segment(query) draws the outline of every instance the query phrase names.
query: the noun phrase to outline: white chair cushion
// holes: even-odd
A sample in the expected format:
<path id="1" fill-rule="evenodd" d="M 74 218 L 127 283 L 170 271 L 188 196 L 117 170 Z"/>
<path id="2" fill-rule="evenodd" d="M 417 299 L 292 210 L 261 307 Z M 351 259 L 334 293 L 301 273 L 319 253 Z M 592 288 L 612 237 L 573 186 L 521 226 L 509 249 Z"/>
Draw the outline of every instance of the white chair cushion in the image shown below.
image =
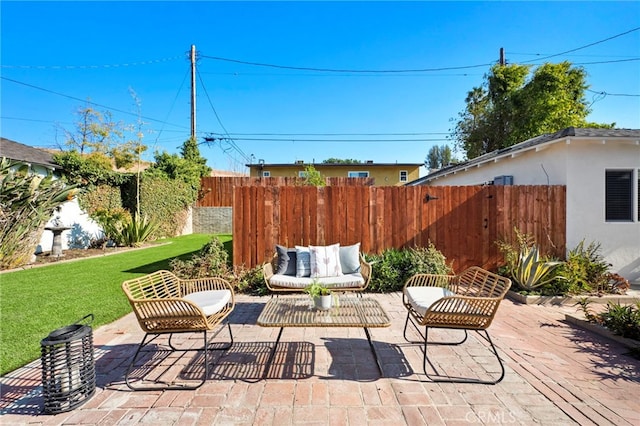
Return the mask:
<path id="1" fill-rule="evenodd" d="M 456 295 L 455 293 L 445 288 L 441 287 L 415 286 L 410 286 L 405 289 L 405 294 L 409 303 L 410 303 L 414 310 L 421 315 L 424 315 L 429 307 L 438 300 L 444 297 Z"/>
<path id="2" fill-rule="evenodd" d="M 231 298 L 231 290 L 206 290 L 208 291 L 203 291 L 191 293 L 183 297 L 183 299 L 187 300 L 197 305 L 203 312 L 207 316 L 213 315 L 223 309 L 230 300 Z"/>

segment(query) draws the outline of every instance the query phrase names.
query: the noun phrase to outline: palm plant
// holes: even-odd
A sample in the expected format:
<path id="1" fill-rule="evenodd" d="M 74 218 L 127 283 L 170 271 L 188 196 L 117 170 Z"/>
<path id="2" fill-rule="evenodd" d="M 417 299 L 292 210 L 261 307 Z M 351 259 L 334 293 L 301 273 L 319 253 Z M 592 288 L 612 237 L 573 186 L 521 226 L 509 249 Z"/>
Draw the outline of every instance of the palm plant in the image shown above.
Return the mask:
<path id="1" fill-rule="evenodd" d="M 66 201 L 73 199 L 77 190 L 75 185 L 69 186 L 59 180 L 54 180 L 52 176 L 43 177 L 36 174 L 30 173 L 27 166 L 20 167 L 3 157 L 0 163 L 0 269 L 9 269 L 27 264 L 34 252 L 46 223 L 56 208 Z"/>

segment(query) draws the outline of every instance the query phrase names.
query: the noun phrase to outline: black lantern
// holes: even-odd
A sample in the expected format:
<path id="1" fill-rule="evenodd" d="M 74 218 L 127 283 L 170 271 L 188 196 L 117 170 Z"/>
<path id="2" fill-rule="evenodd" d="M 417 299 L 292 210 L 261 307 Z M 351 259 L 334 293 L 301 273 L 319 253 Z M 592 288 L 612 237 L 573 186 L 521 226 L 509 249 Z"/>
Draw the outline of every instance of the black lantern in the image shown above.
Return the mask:
<path id="1" fill-rule="evenodd" d="M 95 393 L 95 373 L 92 328 L 87 324 L 80 324 L 90 318 L 89 325 L 93 320 L 93 315 L 89 314 L 76 323 L 53 331 L 41 342 L 42 384 L 43 384 L 44 412 L 54 414 L 72 410 L 87 401 Z"/>

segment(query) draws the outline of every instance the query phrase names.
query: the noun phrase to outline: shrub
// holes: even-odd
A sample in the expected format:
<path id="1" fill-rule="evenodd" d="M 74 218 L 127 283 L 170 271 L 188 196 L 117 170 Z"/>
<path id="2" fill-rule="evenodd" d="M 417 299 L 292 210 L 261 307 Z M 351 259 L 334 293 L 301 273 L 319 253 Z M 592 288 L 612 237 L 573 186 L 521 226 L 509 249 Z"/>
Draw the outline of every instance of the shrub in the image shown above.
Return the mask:
<path id="1" fill-rule="evenodd" d="M 190 279 L 206 277 L 220 277 L 232 281 L 233 276 L 229 262 L 229 255 L 221 241 L 217 237 L 213 237 L 211 241 L 203 246 L 199 252 L 195 254 L 188 260 L 182 260 L 178 258 L 171 260 L 170 266 L 173 273 L 182 278 Z"/>
<path id="2" fill-rule="evenodd" d="M 591 242 L 586 248 L 583 240 L 573 249 L 569 251 L 566 262 L 558 269 L 558 277 L 566 281 L 567 293 L 574 294 L 588 294 L 596 292 L 611 292 L 609 284 L 610 275 L 608 273 L 610 266 L 599 252 L 601 247 L 599 243 Z"/>
<path id="3" fill-rule="evenodd" d="M 563 262 L 549 261 L 545 259 L 541 259 L 538 248 L 534 246 L 522 249 L 519 254 L 518 260 L 513 271 L 512 276 L 517 285 L 522 289 L 526 291 L 530 291 L 534 289 L 550 283 L 558 278 L 554 277 L 553 272 Z"/>
<path id="4" fill-rule="evenodd" d="M 608 302 L 606 311 L 600 314 L 601 323 L 615 334 L 621 335 L 623 337 L 640 340 L 640 301 L 634 305 L 626 305 L 624 306 L 617 303 Z"/>
<path id="5" fill-rule="evenodd" d="M 403 249 L 397 249 L 393 248 L 384 250 L 381 255 L 368 255 L 367 260 L 372 262 L 372 276 L 369 286 L 369 290 L 373 292 L 390 292 L 402 290 L 405 282 L 413 275 L 419 273 L 446 274 L 451 272 L 450 266 L 446 264 L 446 257 L 430 243 L 428 247 L 422 247 Z"/>
<path id="6" fill-rule="evenodd" d="M 618 303 L 608 302 L 607 306 L 605 311 L 599 314 L 593 312 L 590 308 L 591 301 L 586 298 L 582 298 L 577 303 L 583 311 L 586 319 L 590 322 L 599 324 L 609 329 L 612 333 L 636 340 L 640 340 L 640 301 L 633 305 L 621 305 Z"/>
<path id="7" fill-rule="evenodd" d="M 247 269 L 243 267 L 235 267 L 234 276 L 232 280 L 232 284 L 239 292 L 261 296 L 269 294 L 270 292 L 264 280 L 263 270 L 261 266 L 257 266 L 251 269 Z"/>

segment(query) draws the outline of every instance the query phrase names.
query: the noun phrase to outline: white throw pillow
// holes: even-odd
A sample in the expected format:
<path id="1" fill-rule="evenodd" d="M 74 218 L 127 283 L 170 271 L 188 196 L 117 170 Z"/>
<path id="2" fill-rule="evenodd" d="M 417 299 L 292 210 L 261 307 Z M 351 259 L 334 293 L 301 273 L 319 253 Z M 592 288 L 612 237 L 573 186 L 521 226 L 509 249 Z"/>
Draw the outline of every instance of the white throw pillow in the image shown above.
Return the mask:
<path id="1" fill-rule="evenodd" d="M 334 244 L 327 246 L 309 246 L 311 273 L 310 277 L 334 277 L 343 275 L 340 262 L 340 244 Z"/>

